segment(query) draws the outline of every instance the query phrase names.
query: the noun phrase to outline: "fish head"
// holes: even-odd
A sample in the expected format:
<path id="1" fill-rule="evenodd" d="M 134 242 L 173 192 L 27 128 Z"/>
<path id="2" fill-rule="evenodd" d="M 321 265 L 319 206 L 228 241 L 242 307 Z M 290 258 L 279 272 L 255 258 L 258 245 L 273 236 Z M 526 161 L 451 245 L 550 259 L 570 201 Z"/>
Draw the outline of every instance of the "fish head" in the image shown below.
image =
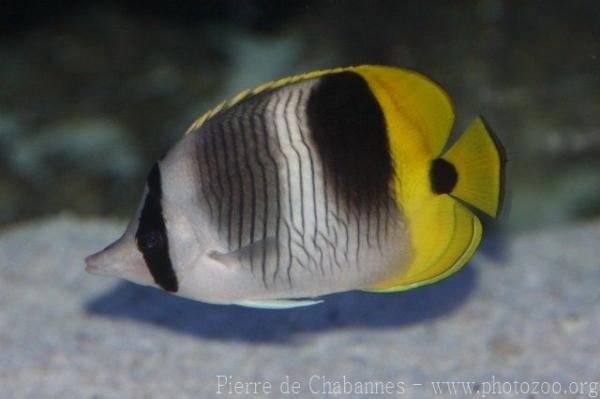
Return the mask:
<path id="1" fill-rule="evenodd" d="M 121 237 L 103 249 L 85 258 L 85 270 L 90 273 L 96 275 L 116 277 L 122 278 L 143 285 L 154 285 L 154 280 L 148 268 L 142 253 L 138 248 L 136 234 L 139 224 L 139 217 L 141 213 L 143 202 L 142 203 L 130 221 Z"/>
<path id="2" fill-rule="evenodd" d="M 159 287 L 171 292 L 177 292 L 179 284 L 185 276 L 186 272 L 199 256 L 201 239 L 199 240 L 184 210 L 188 208 L 179 203 L 180 196 L 169 194 L 174 188 L 167 183 L 168 171 L 157 163 L 150 172 L 140 204 L 122 236 L 109 246 L 85 259 L 86 270 L 92 274 L 119 277 L 139 284 Z"/>

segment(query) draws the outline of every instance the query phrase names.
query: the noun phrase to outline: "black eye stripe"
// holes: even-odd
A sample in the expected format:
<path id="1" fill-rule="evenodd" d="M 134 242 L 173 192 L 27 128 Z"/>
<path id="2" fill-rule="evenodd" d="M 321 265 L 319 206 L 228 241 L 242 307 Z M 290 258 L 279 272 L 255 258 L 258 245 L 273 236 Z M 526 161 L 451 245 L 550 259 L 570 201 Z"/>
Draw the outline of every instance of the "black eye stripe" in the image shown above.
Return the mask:
<path id="1" fill-rule="evenodd" d="M 160 171 L 158 164 L 159 163 L 155 163 L 149 173 L 147 177 L 147 186 L 150 194 L 160 200 L 162 197 L 162 189 Z"/>
<path id="2" fill-rule="evenodd" d="M 162 191 L 160 171 L 158 164 L 155 164 L 148 175 L 147 181 L 148 193 L 145 198 L 141 214 L 139 220 L 139 225 L 136 234 L 136 240 L 138 244 L 138 248 L 142 254 L 148 268 L 152 275 L 155 282 L 164 289 L 171 292 L 176 292 L 178 289 L 178 282 L 171 261 L 169 253 L 169 248 L 161 201 L 162 195 Z M 157 248 L 150 249 L 145 248 L 142 243 L 146 237 L 151 234 L 155 234 L 160 244 Z"/>

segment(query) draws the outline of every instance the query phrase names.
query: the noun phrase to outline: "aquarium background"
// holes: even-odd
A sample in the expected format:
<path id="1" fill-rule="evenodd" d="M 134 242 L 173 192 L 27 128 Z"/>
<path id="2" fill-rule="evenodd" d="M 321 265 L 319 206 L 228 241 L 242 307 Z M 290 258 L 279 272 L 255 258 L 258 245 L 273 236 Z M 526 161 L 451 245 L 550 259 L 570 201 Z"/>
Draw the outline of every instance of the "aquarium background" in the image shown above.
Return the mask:
<path id="1" fill-rule="evenodd" d="M 466 2 L 342 1 L 248 1 L 157 2 L 73 1 L 51 3 L 4 1 L 0 6 L 0 204 L 0 223 L 5 224 L 65 211 L 79 214 L 125 217 L 135 208 L 149 166 L 165 152 L 200 114 L 239 91 L 279 77 L 320 68 L 367 63 L 395 65 L 419 70 L 445 87 L 454 100 L 457 117 L 455 132 L 461 132 L 475 115 L 482 114 L 507 147 L 509 163 L 510 228 L 527 229 L 598 216 L 600 209 L 600 6 L 596 1 L 545 1 L 507 2 L 494 0 Z"/>
<path id="2" fill-rule="evenodd" d="M 259 398 L 491 396 L 492 382 L 499 382 L 495 397 L 598 397 L 600 390 L 600 244 L 600 1 L 332 1 L 218 0 L 196 1 L 49 1 L 0 1 L 0 398 L 188 398 L 253 397 Z M 454 99 L 457 135 L 478 115 L 483 115 L 507 149 L 507 203 L 500 223 L 487 227 L 482 248 L 463 270 L 438 284 L 392 295 L 351 292 L 328 296 L 322 305 L 283 312 L 204 304 L 176 297 L 155 289 L 85 274 L 83 258 L 118 238 L 139 201 L 148 169 L 203 112 L 242 90 L 273 79 L 316 69 L 365 63 L 394 65 L 417 70 L 437 81 Z M 228 383 L 272 383 L 271 391 L 231 393 Z M 390 394 L 357 392 L 357 385 L 371 382 L 394 383 Z M 325 384 L 350 380 L 353 392 L 337 396 Z M 285 380 L 301 384 L 298 394 L 283 391 Z"/>

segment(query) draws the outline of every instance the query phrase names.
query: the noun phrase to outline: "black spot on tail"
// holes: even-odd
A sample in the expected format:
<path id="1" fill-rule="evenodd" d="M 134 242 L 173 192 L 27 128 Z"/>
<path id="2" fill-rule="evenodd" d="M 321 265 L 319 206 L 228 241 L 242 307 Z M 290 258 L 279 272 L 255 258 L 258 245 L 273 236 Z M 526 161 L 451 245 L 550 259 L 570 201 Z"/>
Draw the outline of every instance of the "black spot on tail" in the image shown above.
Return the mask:
<path id="1" fill-rule="evenodd" d="M 162 195 L 162 189 L 160 171 L 158 164 L 155 164 L 148 175 L 147 181 L 148 193 L 145 198 L 144 205 L 139 220 L 139 225 L 136 234 L 136 239 L 140 252 L 141 252 L 155 282 L 164 289 L 171 292 L 176 292 L 178 289 L 178 283 L 177 278 L 173 269 L 169 253 L 168 239 L 163 214 L 161 201 Z"/>
<path id="2" fill-rule="evenodd" d="M 456 185 L 458 180 L 458 174 L 455 166 L 451 163 L 441 158 L 438 158 L 434 160 L 433 159 L 430 171 L 431 186 L 434 193 L 439 194 L 447 194 L 452 192 Z"/>

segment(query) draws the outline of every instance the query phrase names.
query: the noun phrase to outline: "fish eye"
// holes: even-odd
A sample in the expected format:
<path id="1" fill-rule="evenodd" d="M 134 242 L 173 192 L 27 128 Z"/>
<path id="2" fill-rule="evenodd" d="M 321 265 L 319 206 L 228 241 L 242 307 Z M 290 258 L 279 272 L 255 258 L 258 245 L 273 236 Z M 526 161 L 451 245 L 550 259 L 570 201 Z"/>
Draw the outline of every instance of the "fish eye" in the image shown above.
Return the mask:
<path id="1" fill-rule="evenodd" d="M 161 248 L 163 241 L 161 236 L 158 232 L 154 231 L 150 231 L 144 233 L 137 237 L 137 245 L 140 251 L 145 252 L 150 252 L 155 251 Z"/>

